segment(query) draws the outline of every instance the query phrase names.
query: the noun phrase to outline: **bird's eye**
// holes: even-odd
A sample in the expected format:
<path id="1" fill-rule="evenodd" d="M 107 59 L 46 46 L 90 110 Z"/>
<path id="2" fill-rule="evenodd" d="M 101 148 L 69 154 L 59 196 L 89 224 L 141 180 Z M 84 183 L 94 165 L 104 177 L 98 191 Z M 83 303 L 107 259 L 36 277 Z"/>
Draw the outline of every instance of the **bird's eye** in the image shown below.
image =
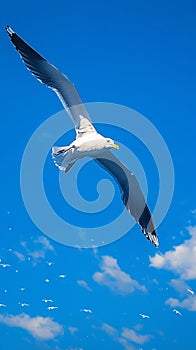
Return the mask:
<path id="1" fill-rule="evenodd" d="M 109 143 L 110 141 L 108 138 L 107 142 Z"/>

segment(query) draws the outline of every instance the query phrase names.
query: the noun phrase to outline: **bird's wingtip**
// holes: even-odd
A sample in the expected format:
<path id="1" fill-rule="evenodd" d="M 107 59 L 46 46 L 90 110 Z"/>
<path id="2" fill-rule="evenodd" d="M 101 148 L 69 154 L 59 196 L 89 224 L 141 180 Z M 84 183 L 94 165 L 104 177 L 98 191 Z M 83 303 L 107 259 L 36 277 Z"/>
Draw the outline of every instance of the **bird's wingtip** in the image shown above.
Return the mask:
<path id="1" fill-rule="evenodd" d="M 5 28 L 9 36 L 12 37 L 13 33 L 14 35 L 15 33 L 11 27 L 7 25 L 6 28 Z"/>
<path id="2" fill-rule="evenodd" d="M 157 235 L 155 231 L 151 232 L 147 232 L 147 231 L 143 229 L 142 231 L 143 233 L 150 242 L 154 244 L 157 249 L 159 246 L 158 236 Z"/>

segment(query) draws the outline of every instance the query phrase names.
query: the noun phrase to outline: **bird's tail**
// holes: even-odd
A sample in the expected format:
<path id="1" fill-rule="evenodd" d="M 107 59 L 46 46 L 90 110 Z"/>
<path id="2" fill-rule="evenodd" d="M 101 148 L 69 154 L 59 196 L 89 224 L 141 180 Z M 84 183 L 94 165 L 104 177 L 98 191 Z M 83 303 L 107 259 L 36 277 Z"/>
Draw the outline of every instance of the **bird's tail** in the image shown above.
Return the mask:
<path id="1" fill-rule="evenodd" d="M 69 149 L 70 151 L 72 147 L 66 146 L 61 147 L 55 146 L 53 147 L 52 148 L 52 158 L 55 164 L 58 168 L 66 173 L 70 170 L 70 168 L 74 165 L 77 160 L 78 159 L 69 159 Z"/>

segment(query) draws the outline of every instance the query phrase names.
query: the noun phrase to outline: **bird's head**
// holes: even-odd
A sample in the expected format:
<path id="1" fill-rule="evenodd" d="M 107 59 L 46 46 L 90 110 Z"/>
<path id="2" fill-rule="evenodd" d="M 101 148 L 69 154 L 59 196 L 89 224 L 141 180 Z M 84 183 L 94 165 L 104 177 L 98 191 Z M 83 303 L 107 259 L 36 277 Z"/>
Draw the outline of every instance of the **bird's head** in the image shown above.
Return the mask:
<path id="1" fill-rule="evenodd" d="M 119 150 L 119 146 L 116 144 L 115 144 L 114 140 L 113 140 L 110 138 L 106 138 L 105 141 L 106 141 L 105 146 L 106 149 L 111 148 L 115 148 L 113 149 Z"/>

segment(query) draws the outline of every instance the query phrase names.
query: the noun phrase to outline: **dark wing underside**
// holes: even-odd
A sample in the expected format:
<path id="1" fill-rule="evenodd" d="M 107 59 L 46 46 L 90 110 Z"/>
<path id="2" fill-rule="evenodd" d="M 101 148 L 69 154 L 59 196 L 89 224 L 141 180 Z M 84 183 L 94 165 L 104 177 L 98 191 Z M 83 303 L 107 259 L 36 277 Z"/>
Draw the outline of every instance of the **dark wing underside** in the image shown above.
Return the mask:
<path id="1" fill-rule="evenodd" d="M 73 83 L 62 73 L 54 66 L 51 64 L 17 35 L 8 25 L 6 29 L 11 41 L 20 55 L 22 59 L 26 66 L 35 77 L 41 82 L 45 84 L 49 87 L 54 90 L 60 99 L 64 107 L 68 112 L 71 116 L 75 125 L 77 132 L 81 126 L 81 115 L 82 117 L 82 127 L 90 130 L 92 126 L 94 132 L 94 128 L 91 124 L 91 119 Z"/>
<path id="2" fill-rule="evenodd" d="M 141 227 L 143 233 L 149 241 L 150 240 L 155 246 L 159 247 L 158 238 L 151 214 L 137 180 L 133 173 L 126 168 L 110 151 L 106 151 L 101 158 L 94 159 L 97 163 L 113 176 L 117 182 L 120 188 L 123 202 L 129 212 L 135 219 Z"/>

